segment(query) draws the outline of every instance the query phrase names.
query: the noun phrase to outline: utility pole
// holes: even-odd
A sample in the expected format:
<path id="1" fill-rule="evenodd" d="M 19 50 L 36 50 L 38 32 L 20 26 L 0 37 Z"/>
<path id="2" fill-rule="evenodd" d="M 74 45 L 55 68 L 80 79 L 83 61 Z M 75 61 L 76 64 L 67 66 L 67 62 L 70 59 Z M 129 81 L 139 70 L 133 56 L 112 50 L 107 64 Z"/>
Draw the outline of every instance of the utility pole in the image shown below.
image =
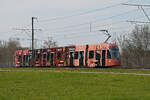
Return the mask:
<path id="1" fill-rule="evenodd" d="M 31 31 L 32 32 L 32 39 L 28 39 L 28 40 L 32 40 L 31 43 L 32 41 L 31 46 L 32 44 L 31 49 L 31 54 L 32 52 L 31 57 L 32 55 L 31 61 L 31 65 L 34 66 L 34 39 L 35 41 L 34 36 L 34 31 L 42 31 L 42 29 L 34 29 L 34 20 L 38 18 L 36 17 L 32 17 L 32 29 L 28 28 L 30 29 L 26 28 L 13 28 L 13 30 L 17 30 L 26 32 L 27 31 Z M 31 37 L 28 33 L 27 35 L 29 35 L 27 36 L 31 38 Z M 23 40 L 22 38 L 21 40 Z"/>
<path id="2" fill-rule="evenodd" d="M 32 32 L 32 30 L 33 29 L 29 28 L 13 28 L 13 30 L 15 30 L 25 32 L 29 39 L 27 39 L 25 40 L 30 40 L 31 42 L 30 46 L 28 47 L 31 49 L 32 49 L 32 35 L 28 33 Z M 34 29 L 33 30 L 36 31 L 42 31 L 42 29 L 35 29 L 33 26 Z M 23 39 L 19 39 L 22 40 L 25 38 L 21 38 Z"/>
<path id="3" fill-rule="evenodd" d="M 150 7 L 150 5 L 144 5 L 136 4 L 132 4 L 122 3 L 122 5 L 135 6 L 139 6 Z"/>
<path id="4" fill-rule="evenodd" d="M 36 17 L 32 17 L 32 68 L 34 65 L 34 19 L 38 19 Z"/>
<path id="5" fill-rule="evenodd" d="M 127 4 L 123 3 L 122 5 L 133 6 L 135 6 L 141 9 L 144 14 L 148 20 L 148 22 L 135 21 L 127 21 L 129 22 L 142 23 L 150 23 L 150 18 L 146 12 L 143 7 L 150 7 L 150 5 L 145 5 L 133 4 Z"/>
<path id="6" fill-rule="evenodd" d="M 140 21 L 131 21 L 127 20 L 126 22 L 135 23 L 136 24 L 137 23 L 141 23 L 150 24 L 150 22 Z"/>

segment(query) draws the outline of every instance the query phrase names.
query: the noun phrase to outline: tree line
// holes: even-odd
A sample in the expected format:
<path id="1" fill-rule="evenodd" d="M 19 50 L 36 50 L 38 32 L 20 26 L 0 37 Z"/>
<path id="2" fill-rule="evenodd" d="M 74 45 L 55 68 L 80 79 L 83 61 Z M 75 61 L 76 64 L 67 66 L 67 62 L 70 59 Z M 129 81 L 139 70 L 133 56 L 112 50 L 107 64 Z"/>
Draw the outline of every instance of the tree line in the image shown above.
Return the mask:
<path id="1" fill-rule="evenodd" d="M 19 40 L 18 39 L 14 39 L 10 38 L 8 41 L 0 40 L 0 67 L 13 67 L 14 65 L 14 54 L 16 50 L 20 50 L 27 49 L 27 48 L 21 46 L 21 44 Z M 52 39 L 54 38 L 48 37 L 48 39 L 44 41 L 43 46 L 42 44 L 41 48 L 49 48 L 56 47 L 57 45 L 57 43 Z"/>
<path id="2" fill-rule="evenodd" d="M 19 42 L 19 41 L 12 39 L 7 40 L 9 41 L 4 41 L 0 40 L 0 65 L 1 67 L 5 67 L 8 66 L 6 67 L 13 66 L 13 59 L 14 55 L 13 57 L 15 51 L 19 49 L 23 49 L 22 48 Z"/>
<path id="3" fill-rule="evenodd" d="M 115 42 L 119 45 L 120 49 L 121 63 L 121 68 L 150 68 L 150 29 L 149 25 L 143 25 L 141 26 L 135 26 L 135 27 L 132 31 L 132 32 L 126 35 L 120 35 L 120 36 L 116 38 Z"/>

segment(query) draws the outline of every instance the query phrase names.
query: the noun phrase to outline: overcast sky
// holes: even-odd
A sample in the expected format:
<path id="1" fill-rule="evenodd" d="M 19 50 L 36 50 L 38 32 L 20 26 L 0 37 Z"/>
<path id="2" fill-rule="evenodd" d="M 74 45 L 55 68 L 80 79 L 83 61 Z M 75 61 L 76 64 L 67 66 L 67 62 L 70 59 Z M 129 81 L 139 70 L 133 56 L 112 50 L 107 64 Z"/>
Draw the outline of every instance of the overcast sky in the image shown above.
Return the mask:
<path id="1" fill-rule="evenodd" d="M 54 40 L 58 42 L 59 45 L 81 44 L 94 43 L 103 42 L 106 38 L 106 36 L 102 34 L 104 33 L 98 31 L 98 30 L 103 29 L 108 29 L 114 38 L 116 35 L 130 33 L 134 25 L 130 23 L 127 23 L 126 20 L 140 20 L 147 21 L 146 17 L 144 15 L 141 10 L 136 7 L 133 7 L 125 6 L 118 3 L 124 3 L 124 2 L 136 4 L 150 4 L 150 0 L 0 0 L 0 7 L 1 5 L 0 14 L 1 14 L 0 21 L 0 40 L 7 40 L 10 38 L 18 38 L 22 39 L 21 41 L 22 45 L 26 46 L 30 46 L 31 32 L 32 31 L 18 31 L 13 29 L 18 28 L 26 28 L 30 29 L 31 27 L 31 17 L 37 17 L 38 19 L 39 20 L 35 20 L 35 27 L 38 28 L 42 29 L 42 31 L 36 31 L 35 34 L 35 38 L 39 40 L 38 43 L 37 41 L 39 47 L 43 41 L 41 40 L 46 40 L 48 36 L 49 37 L 53 37 Z M 81 15 L 79 14 L 87 12 L 89 11 L 96 11 L 91 13 Z M 146 8 L 145 8 L 148 14 L 149 15 L 150 15 L 149 11 L 150 9 Z M 55 18 L 57 19 L 55 20 L 51 20 Z"/>

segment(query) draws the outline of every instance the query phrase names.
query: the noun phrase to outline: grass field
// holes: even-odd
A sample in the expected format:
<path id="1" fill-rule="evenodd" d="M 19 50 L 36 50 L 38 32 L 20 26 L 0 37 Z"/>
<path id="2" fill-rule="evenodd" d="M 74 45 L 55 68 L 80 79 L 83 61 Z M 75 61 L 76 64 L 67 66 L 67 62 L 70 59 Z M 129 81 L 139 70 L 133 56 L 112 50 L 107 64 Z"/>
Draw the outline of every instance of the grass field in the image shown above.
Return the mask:
<path id="1" fill-rule="evenodd" d="M 135 73 L 150 74 L 150 70 L 137 70 L 105 69 L 69 69 L 71 68 L 59 69 L 54 68 L 46 69 L 30 69 L 32 68 L 26 69 L 21 68 L 13 69 L 12 68 L 8 69 L 2 68 L 0 72 L 0 100 L 150 100 L 150 76 L 146 75 L 117 74 L 109 73 L 79 73 L 82 72 L 104 72 L 125 73 Z"/>

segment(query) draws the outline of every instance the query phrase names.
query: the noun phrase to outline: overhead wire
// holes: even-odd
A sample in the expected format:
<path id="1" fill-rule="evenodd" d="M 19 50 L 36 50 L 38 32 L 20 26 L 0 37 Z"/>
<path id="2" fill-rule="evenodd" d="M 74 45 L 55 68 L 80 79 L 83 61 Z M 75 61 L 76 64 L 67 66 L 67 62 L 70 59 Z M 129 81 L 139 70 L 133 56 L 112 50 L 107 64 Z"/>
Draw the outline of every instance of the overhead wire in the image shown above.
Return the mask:
<path id="1" fill-rule="evenodd" d="M 56 20 L 60 20 L 73 17 L 85 15 L 91 13 L 92 13 L 103 10 L 114 7 L 121 5 L 122 3 L 118 3 L 113 5 L 112 5 L 101 8 L 99 8 L 92 10 L 80 13 L 76 14 L 74 14 L 66 16 L 56 17 L 48 19 L 38 20 L 41 22 L 46 22 Z M 123 2 L 123 3 L 127 3 L 131 1 L 132 1 L 134 0 L 129 0 L 125 2 Z"/>
<path id="2" fill-rule="evenodd" d="M 116 18 L 117 16 L 123 15 L 127 13 L 132 12 L 138 10 L 138 9 L 135 9 L 136 10 L 128 11 L 129 12 L 121 13 L 121 14 L 115 15 Z M 59 32 L 68 32 L 68 31 L 59 31 Z M 108 18 L 111 18 L 114 17 L 114 16 Z M 53 33 L 57 33 L 58 31 L 57 32 L 53 32 Z M 106 25 L 102 25 L 102 26 L 106 26 Z M 116 22 L 114 23 L 115 24 Z M 117 22 L 117 23 L 119 23 Z M 107 18 L 106 19 L 107 19 Z M 99 27 L 99 26 L 98 27 Z M 70 31 L 70 30 L 69 30 Z M 70 33 L 69 33 L 70 34 Z"/>
<path id="3" fill-rule="evenodd" d="M 63 36 L 61 35 L 62 36 L 58 35 L 53 35 L 56 37 L 53 37 L 59 39 L 62 38 L 66 39 L 66 37 L 75 37 L 73 36 L 80 35 L 84 35 L 82 34 L 87 35 L 89 35 L 86 33 L 92 33 L 93 34 L 93 32 L 98 32 L 98 30 L 95 30 L 91 32 L 89 31 L 83 31 L 71 33 L 67 34 L 63 34 Z M 124 26 L 122 27 L 114 27 L 108 28 L 108 30 L 112 30 L 112 29 L 116 31 L 118 29 L 122 28 L 121 32 L 123 29 L 128 29 L 126 25 L 126 27 Z M 76 34 L 78 33 L 83 33 L 81 34 Z M 121 20 L 120 22 L 122 22 Z M 117 22 L 116 24 L 118 24 Z M 113 25 L 114 25 L 114 24 L 113 23 Z M 70 35 L 71 35 L 72 36 L 70 36 Z M 93 36 L 94 36 L 95 35 L 93 35 Z"/>
<path id="4" fill-rule="evenodd" d="M 66 26 L 61 28 L 61 29 L 64 29 L 64 28 L 75 28 L 75 27 L 79 27 L 79 26 L 87 25 L 87 24 L 91 24 L 91 23 L 93 24 L 93 23 L 96 23 L 97 21 L 99 21 L 99 20 L 107 20 L 107 18 L 106 19 L 104 18 L 104 19 L 97 19 L 97 20 L 91 22 L 86 22 L 87 23 L 75 24 L 76 25 Z M 61 30 L 61 31 L 58 31 L 58 29 L 60 29 L 60 28 L 58 28 L 56 29 L 57 31 L 51 33 L 66 32 L 66 30 L 64 30 L 63 31 Z M 108 17 L 108 20 L 109 18 L 117 17 L 117 16 L 121 16 L 122 14 L 121 15 L 115 15 L 116 16 Z M 129 12 L 125 12 L 125 13 L 130 13 L 130 11 Z M 45 31 L 50 31 L 46 29 Z M 133 0 L 129 0 L 128 2 Z M 113 7 L 114 5 L 111 6 L 110 7 Z M 133 12 L 134 10 L 132 11 L 131 12 Z M 70 29 L 69 31 L 71 31 Z M 122 4 L 122 3 L 119 3 Z M 107 7 L 106 7 L 107 8 Z M 108 7 L 109 8 L 109 7 Z M 123 15 L 124 15 L 124 14 Z M 87 26 L 88 27 L 88 26 Z"/>
<path id="5" fill-rule="evenodd" d="M 105 26 L 118 24 L 122 22 L 126 22 L 124 21 L 118 21 L 116 22 L 112 22 L 114 23 L 100 25 L 94 27 L 93 26 L 91 31 L 88 29 L 88 31 L 86 27 L 86 30 L 87 32 L 93 32 L 93 29 L 98 27 Z M 70 32 L 62 35 L 69 35 L 74 34 L 78 32 L 86 32 L 84 31 L 80 31 L 82 30 L 75 32 L 77 31 L 74 32 Z M 56 34 L 55 36 L 60 36 L 60 34 Z M 69 32 L 67 31 L 62 31 L 65 32 Z M 84 29 L 85 29 L 85 28 L 84 27 Z"/>
<path id="6" fill-rule="evenodd" d="M 56 39 L 62 38 L 66 39 L 66 37 L 73 37 L 77 35 L 83 35 L 84 34 L 85 35 L 89 35 L 86 33 L 92 33 L 93 34 L 95 32 L 100 32 L 97 30 L 95 30 L 91 32 L 89 31 L 85 31 L 75 32 L 68 35 L 67 34 L 59 35 L 54 35 L 53 39 L 54 38 L 58 38 Z M 123 28 L 125 27 L 116 27 L 113 29 L 118 29 Z M 112 29 L 114 28 L 109 28 Z M 79 33 L 80 33 L 81 34 L 79 34 Z"/>
<path id="7" fill-rule="evenodd" d="M 82 35 L 84 36 L 85 34 L 87 38 L 87 34 L 89 36 L 89 34 L 86 33 L 91 33 L 90 31 L 79 31 L 81 32 L 76 32 L 67 34 L 63 34 L 63 36 L 61 35 L 62 36 L 58 35 L 53 35 L 55 36 L 54 39 L 59 39 L 57 40 L 63 39 L 67 39 L 65 38 L 69 39 L 70 38 L 71 39 Z M 121 28 L 126 29 L 128 28 L 122 27 L 116 27 L 118 28 L 114 27 L 116 28 L 109 28 L 109 30 L 112 29 L 120 29 Z M 124 21 L 120 21 L 112 23 L 112 25 L 117 24 L 121 22 L 126 22 Z M 109 24 L 103 24 L 102 26 L 111 25 Z M 98 32 L 98 30 L 93 30 L 95 31 L 91 31 L 94 32 Z M 81 34 L 75 34 L 77 33 L 83 33 Z M 93 33 L 92 34 L 94 37 Z M 68 37 L 68 35 L 69 35 L 69 36 Z M 71 35 L 73 36 L 70 36 Z M 71 37 L 72 37 L 73 38 L 71 38 Z M 91 36 L 91 34 L 90 35 Z"/>
<path id="8" fill-rule="evenodd" d="M 86 15 L 87 14 L 96 12 L 102 10 L 114 7 L 119 5 L 121 4 L 117 4 L 113 5 L 102 8 L 89 11 L 77 14 L 70 15 L 61 17 L 57 17 L 49 19 L 43 20 L 38 20 L 41 22 L 46 22 L 55 20 L 59 20 L 73 17 L 78 16 Z"/>
<path id="9" fill-rule="evenodd" d="M 106 25 L 101 25 L 103 26 L 107 25 L 105 24 Z M 127 11 L 126 13 L 128 13 Z M 115 23 L 117 23 L 116 21 Z M 75 33 L 77 33 L 76 31 Z M 135 10 L 136 10 L 136 9 L 135 8 Z M 134 11 L 134 10 L 133 9 L 133 11 Z M 123 12 L 123 14 L 124 14 L 124 13 Z M 119 15 L 120 15 L 120 14 L 119 13 Z M 121 22 L 122 22 L 122 21 L 121 20 Z M 113 24 L 114 24 L 114 23 L 113 22 Z M 98 25 L 98 27 L 99 27 L 99 26 Z M 86 31 L 86 33 L 87 33 L 87 32 Z M 73 32 L 73 34 L 74 34 L 74 33 Z M 69 33 L 69 35 L 70 35 L 70 34 Z M 64 37 L 64 36 L 63 35 L 63 37 Z"/>
<path id="10" fill-rule="evenodd" d="M 71 36 L 59 37 L 55 37 L 52 39 L 56 39 L 60 41 L 61 40 L 71 39 L 78 38 L 78 39 L 81 38 L 85 38 L 93 36 L 91 37 L 97 37 L 97 35 L 91 34 L 87 34 L 90 33 L 92 32 L 85 32 L 86 34 L 75 34 L 75 36 Z M 99 32 L 97 31 L 92 31 L 95 32 Z M 117 31 L 116 30 L 116 32 L 117 32 Z"/>
<path id="11" fill-rule="evenodd" d="M 69 27 L 72 28 L 72 27 L 78 27 L 83 25 L 90 24 L 91 22 L 82 23 L 77 25 L 72 25 L 72 26 L 66 26 L 62 28 L 69 28 Z M 115 15 L 116 16 L 108 17 L 108 20 L 110 18 L 116 17 L 121 15 Z M 59 32 L 66 32 L 66 30 L 63 31 L 59 31 Z M 112 6 L 109 6 L 108 8 L 110 7 L 111 8 L 111 7 L 114 7 L 115 5 Z M 96 23 L 100 19 L 94 21 Z M 57 32 L 53 32 L 53 33 L 58 33 L 58 31 Z M 106 20 L 106 19 L 101 19 L 101 20 Z M 129 13 L 130 11 L 129 12 L 125 12 L 125 13 Z M 92 12 L 88 12 L 88 13 L 92 13 Z M 72 30 L 69 30 L 69 31 L 72 31 Z M 129 0 L 130 2 L 131 0 Z M 83 14 L 85 14 L 83 13 Z M 107 8 L 107 7 L 106 7 Z M 98 10 L 98 9 L 97 9 Z M 134 11 L 134 10 L 133 11 Z M 81 14 L 82 15 L 82 14 Z M 56 19 L 55 19 L 56 20 Z M 93 23 L 93 22 L 92 22 Z M 89 27 L 89 26 L 88 27 Z"/>
<path id="12" fill-rule="evenodd" d="M 106 18 L 98 19 L 91 22 L 85 22 L 85 23 L 81 23 L 81 24 L 75 24 L 75 25 L 65 26 L 61 28 L 58 28 L 54 30 L 58 30 L 58 29 L 65 29 L 65 28 L 75 28 L 75 27 L 79 27 L 84 25 L 90 25 L 91 24 L 97 23 L 97 21 L 105 21 L 105 20 L 108 20 L 114 18 L 114 17 L 119 17 L 126 14 L 128 14 L 134 12 L 140 9 L 135 9 L 130 11 L 125 12 L 115 15 Z M 50 33 L 56 33 L 60 31 L 54 31 Z M 50 31 L 48 29 L 45 29 L 44 31 Z M 63 31 L 65 31 L 63 30 Z M 61 31 L 60 32 L 61 32 Z"/>
<path id="13" fill-rule="evenodd" d="M 41 21 L 45 22 L 55 20 L 59 20 L 73 17 L 78 16 L 86 15 L 90 13 L 94 13 L 95 12 L 100 11 L 100 9 L 95 9 L 96 10 L 93 10 L 81 13 L 77 14 L 70 15 L 68 16 L 58 17 L 46 20 L 39 20 L 39 22 L 43 22 Z M 91 22 L 85 22 L 87 23 L 82 23 L 77 25 L 67 26 L 63 27 L 62 29 L 69 27 L 71 28 L 76 27 L 77 27 L 90 24 Z M 115 5 L 119 5 L 117 4 L 113 5 L 107 7 L 101 8 L 101 10 L 104 10 L 108 8 L 115 7 Z M 99 19 L 92 21 L 92 24 L 95 23 L 97 23 L 97 21 L 104 20 L 106 20 L 106 18 L 102 19 Z M 117 15 L 119 14 L 115 15 L 110 17 L 108 17 L 108 19 L 112 19 L 114 17 L 120 16 L 122 15 Z M 60 33 L 58 32 L 53 32 L 56 33 Z M 128 0 L 131 1 L 133 0 Z M 130 12 L 125 12 L 128 13 Z M 132 12 L 133 12 L 133 11 L 132 10 Z M 124 15 L 124 14 L 123 13 L 123 15 Z M 98 27 L 99 27 L 99 26 L 98 25 Z M 57 27 L 57 29 L 58 29 L 58 28 Z M 45 31 L 46 31 L 46 30 L 45 29 Z M 70 29 L 70 31 L 71 31 L 71 30 Z M 62 31 L 61 30 L 61 32 L 62 32 Z M 66 32 L 67 32 L 67 31 L 66 30 Z M 80 35 L 81 35 L 81 34 L 80 33 Z"/>
<path id="14" fill-rule="evenodd" d="M 92 31 L 91 32 L 93 32 L 93 30 L 96 31 L 95 28 L 99 28 L 97 27 L 101 28 L 99 27 L 103 28 L 105 26 L 111 26 L 112 25 L 113 26 L 117 24 L 123 23 L 127 23 L 128 22 L 124 21 L 120 20 L 122 21 L 118 21 L 106 24 L 98 25 L 94 27 L 92 27 Z M 80 31 L 82 30 L 79 31 L 71 32 L 64 34 L 59 35 L 61 34 L 54 34 L 56 35 L 52 34 L 54 35 L 52 36 L 59 37 L 57 36 L 62 37 L 60 36 L 64 37 L 66 35 L 72 35 L 78 33 L 86 32 L 90 32 L 91 31 L 89 30 L 85 29 L 87 30 L 82 31 L 84 30 Z M 110 30 L 111 29 L 115 29 L 112 27 L 108 27 L 110 28 L 106 28 Z M 69 32 L 67 31 L 62 31 L 65 32 Z M 140 18 L 141 18 L 141 17 L 140 16 Z"/>

